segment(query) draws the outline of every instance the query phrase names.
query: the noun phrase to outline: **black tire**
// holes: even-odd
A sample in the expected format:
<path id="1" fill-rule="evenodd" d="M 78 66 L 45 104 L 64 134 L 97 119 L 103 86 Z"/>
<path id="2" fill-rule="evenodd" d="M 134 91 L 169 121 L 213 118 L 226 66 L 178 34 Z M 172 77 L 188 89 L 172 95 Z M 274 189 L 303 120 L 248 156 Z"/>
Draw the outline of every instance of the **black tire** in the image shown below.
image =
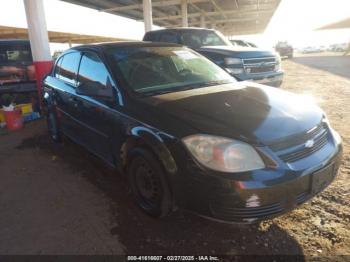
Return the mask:
<path id="1" fill-rule="evenodd" d="M 172 208 L 171 194 L 168 183 L 166 179 L 166 175 L 160 162 L 154 155 L 153 153 L 146 149 L 140 148 L 135 148 L 129 153 L 127 173 L 129 183 L 132 193 L 137 205 L 150 216 L 158 218 L 167 216 L 171 212 Z"/>
<path id="2" fill-rule="evenodd" d="M 50 137 L 54 142 L 58 143 L 62 142 L 62 138 L 57 119 L 56 110 L 55 112 L 54 108 L 52 108 L 48 110 L 46 118 L 47 118 L 47 124 L 48 130 Z"/>

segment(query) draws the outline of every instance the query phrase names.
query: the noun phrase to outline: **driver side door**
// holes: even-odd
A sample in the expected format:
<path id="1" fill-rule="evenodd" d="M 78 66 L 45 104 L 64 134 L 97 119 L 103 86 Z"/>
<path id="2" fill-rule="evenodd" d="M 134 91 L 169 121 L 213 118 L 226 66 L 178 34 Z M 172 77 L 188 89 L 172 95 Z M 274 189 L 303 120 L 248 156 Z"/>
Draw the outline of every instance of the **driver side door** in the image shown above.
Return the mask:
<path id="1" fill-rule="evenodd" d="M 112 97 L 116 97 L 116 93 L 115 85 L 106 67 L 103 62 L 96 53 L 88 51 L 83 53 L 78 71 L 77 86 L 82 85 L 86 88 L 91 89 L 100 88 L 104 90 L 96 90 L 96 94 L 101 91 L 105 92 L 109 89 L 111 89 L 109 93 L 114 94 L 110 98 L 87 95 L 81 95 L 77 94 L 76 99 L 76 113 L 78 116 L 80 124 L 80 135 L 84 145 L 93 153 L 97 155 L 109 163 L 113 164 L 112 145 L 115 127 L 118 121 L 117 120 L 113 109 L 117 101 Z"/>

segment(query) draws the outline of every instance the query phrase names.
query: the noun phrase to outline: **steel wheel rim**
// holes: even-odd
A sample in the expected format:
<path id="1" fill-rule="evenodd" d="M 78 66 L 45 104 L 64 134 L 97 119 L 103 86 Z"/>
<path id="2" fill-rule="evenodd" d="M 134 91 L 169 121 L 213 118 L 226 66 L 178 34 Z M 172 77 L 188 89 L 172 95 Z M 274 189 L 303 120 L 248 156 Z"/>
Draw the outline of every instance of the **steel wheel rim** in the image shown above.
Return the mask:
<path id="1" fill-rule="evenodd" d="M 143 207 L 148 208 L 146 209 L 157 207 L 159 203 L 161 195 L 161 187 L 159 179 L 158 179 L 154 169 L 143 159 L 139 158 L 136 165 L 134 175 L 135 183 L 135 187 L 138 199 L 139 199 Z"/>

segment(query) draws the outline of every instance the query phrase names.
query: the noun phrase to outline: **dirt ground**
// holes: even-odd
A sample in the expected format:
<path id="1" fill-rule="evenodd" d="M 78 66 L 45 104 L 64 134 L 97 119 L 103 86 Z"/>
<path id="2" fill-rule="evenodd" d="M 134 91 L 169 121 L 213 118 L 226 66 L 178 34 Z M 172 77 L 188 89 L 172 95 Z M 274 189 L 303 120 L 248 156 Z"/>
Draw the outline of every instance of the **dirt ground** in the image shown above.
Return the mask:
<path id="1" fill-rule="evenodd" d="M 47 135 L 44 121 L 38 121 L 28 124 L 23 131 L 0 135 L 0 254 L 148 254 L 152 255 L 161 254 L 206 254 L 211 255 L 234 254 L 289 254 L 307 255 L 298 261 L 326 258 L 346 261 L 346 257 L 338 255 L 350 255 L 350 86 L 350 70 L 344 75 L 340 63 L 349 63 L 350 56 L 337 59 L 349 59 L 341 62 L 326 57 L 305 58 L 305 57 L 282 61 L 286 74 L 282 89 L 302 94 L 313 96 L 319 104 L 326 112 L 334 128 L 341 133 L 344 143 L 344 160 L 336 181 L 326 190 L 311 201 L 284 216 L 252 226 L 237 226 L 212 222 L 183 211 L 179 211 L 164 220 L 155 220 L 146 216 L 134 206 L 129 195 L 125 179 L 81 148 L 68 141 L 63 145 L 53 145 Z M 327 65 L 328 58 L 329 69 L 325 65 L 320 69 L 319 64 Z"/>

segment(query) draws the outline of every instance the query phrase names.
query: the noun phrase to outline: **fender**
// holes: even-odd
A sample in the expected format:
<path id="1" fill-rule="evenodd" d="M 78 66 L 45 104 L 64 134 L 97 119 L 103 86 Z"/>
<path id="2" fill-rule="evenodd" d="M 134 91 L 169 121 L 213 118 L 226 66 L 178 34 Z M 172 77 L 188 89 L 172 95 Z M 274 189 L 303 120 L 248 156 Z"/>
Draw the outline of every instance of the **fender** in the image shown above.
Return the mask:
<path id="1" fill-rule="evenodd" d="M 169 139 L 169 140 L 173 138 L 172 136 L 163 132 L 156 132 L 149 128 L 143 126 L 139 126 L 131 129 L 130 131 L 130 135 L 137 138 L 141 139 L 146 145 L 152 149 L 162 163 L 164 167 L 169 174 L 175 174 L 178 169 L 175 161 L 171 153 L 165 144 L 166 140 Z"/>

